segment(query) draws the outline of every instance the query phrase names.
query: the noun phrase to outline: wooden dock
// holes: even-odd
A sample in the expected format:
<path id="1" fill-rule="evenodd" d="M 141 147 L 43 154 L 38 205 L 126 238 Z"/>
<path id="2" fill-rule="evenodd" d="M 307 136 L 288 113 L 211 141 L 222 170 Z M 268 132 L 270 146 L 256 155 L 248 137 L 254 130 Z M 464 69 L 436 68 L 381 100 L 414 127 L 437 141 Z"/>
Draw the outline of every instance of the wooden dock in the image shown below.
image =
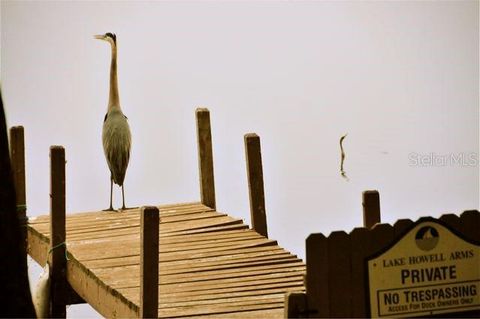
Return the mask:
<path id="1" fill-rule="evenodd" d="M 160 206 L 159 283 L 158 316 L 165 318 L 198 317 L 259 318 L 283 318 L 285 293 L 292 291 L 304 291 L 305 264 L 295 256 L 278 246 L 276 241 L 267 238 L 250 229 L 242 221 L 216 211 L 200 203 Z M 67 254 L 66 279 L 76 293 L 105 317 L 139 317 L 140 287 L 140 209 L 134 209 L 123 212 L 95 212 L 66 215 L 66 238 Z M 28 253 L 42 266 L 47 262 L 50 244 L 50 216 L 41 216 L 28 222 Z"/>
<path id="2" fill-rule="evenodd" d="M 212 141 L 209 109 L 199 108 L 196 112 L 200 192 L 200 202 L 154 207 L 150 206 L 118 212 L 99 211 L 66 215 L 65 150 L 62 146 L 51 146 L 50 151 L 50 214 L 26 220 L 24 138 L 23 127 L 12 127 L 10 142 L 15 185 L 18 191 L 16 200 L 18 217 L 26 232 L 22 232 L 28 246 L 26 252 L 42 266 L 48 263 L 51 279 L 49 317 L 66 318 L 66 305 L 86 302 L 107 318 L 157 317 L 168 318 L 192 317 L 265 318 L 283 318 L 287 292 L 304 292 L 304 278 L 306 266 L 300 259 L 278 246 L 277 242 L 268 238 L 261 157 L 260 138 L 255 134 L 245 134 L 244 139 L 252 228 L 238 220 L 216 210 Z"/>

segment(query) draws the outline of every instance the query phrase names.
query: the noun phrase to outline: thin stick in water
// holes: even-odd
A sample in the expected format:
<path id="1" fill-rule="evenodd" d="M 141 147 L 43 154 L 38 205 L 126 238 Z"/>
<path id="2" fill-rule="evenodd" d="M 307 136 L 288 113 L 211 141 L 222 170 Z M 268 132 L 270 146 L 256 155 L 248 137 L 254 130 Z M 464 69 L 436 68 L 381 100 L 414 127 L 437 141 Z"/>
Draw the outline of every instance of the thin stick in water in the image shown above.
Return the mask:
<path id="1" fill-rule="evenodd" d="M 349 181 L 349 179 L 345 172 L 344 167 L 345 154 L 343 146 L 343 142 L 345 138 L 348 134 L 348 133 L 344 135 L 340 138 L 341 162 L 340 165 L 340 172 L 342 177 Z"/>

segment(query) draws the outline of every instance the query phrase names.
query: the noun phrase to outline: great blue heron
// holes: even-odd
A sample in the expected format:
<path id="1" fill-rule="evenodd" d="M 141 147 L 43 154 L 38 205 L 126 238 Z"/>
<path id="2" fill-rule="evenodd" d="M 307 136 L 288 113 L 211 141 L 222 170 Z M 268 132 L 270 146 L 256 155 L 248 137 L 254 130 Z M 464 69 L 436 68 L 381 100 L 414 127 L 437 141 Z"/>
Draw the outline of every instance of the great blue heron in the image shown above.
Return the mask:
<path id="1" fill-rule="evenodd" d="M 129 126 L 127 121 L 127 117 L 122 112 L 120 105 L 118 89 L 117 72 L 117 48 L 116 35 L 112 33 L 107 33 L 103 35 L 94 35 L 95 38 L 109 42 L 111 46 L 110 86 L 109 95 L 108 110 L 103 123 L 102 139 L 105 156 L 111 173 L 110 207 L 106 210 L 113 210 L 112 202 L 113 182 L 122 188 L 122 210 L 126 209 L 125 205 L 124 186 L 124 181 L 127 168 L 129 162 L 131 143 L 131 135 Z"/>

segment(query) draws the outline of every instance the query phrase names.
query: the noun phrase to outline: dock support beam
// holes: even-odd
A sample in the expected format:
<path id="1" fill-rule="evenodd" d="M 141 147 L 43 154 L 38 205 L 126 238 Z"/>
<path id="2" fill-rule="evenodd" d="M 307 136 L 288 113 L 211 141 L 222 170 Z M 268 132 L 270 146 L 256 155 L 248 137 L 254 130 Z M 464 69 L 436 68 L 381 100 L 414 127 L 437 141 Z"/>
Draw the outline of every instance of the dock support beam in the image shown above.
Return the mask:
<path id="1" fill-rule="evenodd" d="M 266 215 L 264 190 L 263 175 L 261 152 L 260 137 L 254 133 L 245 134 L 244 136 L 245 151 L 248 183 L 249 191 L 250 211 L 252 227 L 258 233 L 268 238 Z"/>
<path id="2" fill-rule="evenodd" d="M 158 207 L 148 206 L 141 209 L 141 247 L 140 276 L 141 280 L 140 285 L 140 318 L 158 318 L 158 301 L 159 279 L 159 211 Z"/>
<path id="3" fill-rule="evenodd" d="M 50 195 L 51 199 L 50 228 L 50 241 L 49 260 L 51 284 L 50 297 L 50 318 L 66 318 L 66 298 L 67 293 L 66 270 L 66 249 L 65 206 L 65 149 L 61 146 L 51 146 L 50 150 L 51 172 L 51 191 Z"/>
<path id="4" fill-rule="evenodd" d="M 198 147 L 199 175 L 200 181 L 201 203 L 213 209 L 216 209 L 214 178 L 213 158 L 212 141 L 210 119 L 210 114 L 208 109 L 204 108 L 197 108 L 196 111 L 197 135 Z"/>
<path id="5" fill-rule="evenodd" d="M 21 229 L 21 248 L 25 255 L 26 253 L 26 230 L 25 226 L 27 222 L 26 209 L 26 194 L 25 161 L 24 126 L 15 126 L 10 129 L 10 148 L 13 176 L 16 194 L 16 209 L 19 222 Z"/>
<path id="6" fill-rule="evenodd" d="M 362 193 L 363 218 L 364 222 L 364 227 L 368 228 L 372 228 L 376 223 L 380 223 L 381 219 L 380 211 L 380 207 L 379 192 L 376 190 L 367 190 Z"/>

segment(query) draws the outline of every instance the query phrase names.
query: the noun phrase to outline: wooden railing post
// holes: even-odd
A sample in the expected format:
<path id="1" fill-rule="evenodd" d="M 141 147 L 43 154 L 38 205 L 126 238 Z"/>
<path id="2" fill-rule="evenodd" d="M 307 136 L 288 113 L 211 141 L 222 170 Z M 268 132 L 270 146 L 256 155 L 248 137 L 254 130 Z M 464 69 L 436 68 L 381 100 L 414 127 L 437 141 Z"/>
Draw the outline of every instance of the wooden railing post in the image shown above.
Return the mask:
<path id="1" fill-rule="evenodd" d="M 50 317 L 55 318 L 66 318 L 66 294 L 67 290 L 66 277 L 66 239 L 65 216 L 66 211 L 65 206 L 65 149 L 61 146 L 52 146 L 50 149 L 51 175 L 51 191 L 50 195 L 51 199 L 50 226 L 50 243 L 49 258 L 51 285 L 50 296 Z"/>
<path id="2" fill-rule="evenodd" d="M 158 299 L 159 279 L 158 275 L 159 271 L 159 210 L 157 207 L 149 206 L 141 208 L 141 247 L 140 276 L 141 280 L 140 285 L 140 318 L 158 318 Z"/>
<path id="3" fill-rule="evenodd" d="M 244 136 L 245 151 L 249 191 L 250 211 L 252 227 L 255 231 L 268 238 L 266 215 L 263 176 L 260 139 L 258 135 L 254 133 L 249 133 Z"/>
<path id="4" fill-rule="evenodd" d="M 10 148 L 12 168 L 16 195 L 16 209 L 21 229 L 22 240 L 21 245 L 22 245 L 21 249 L 26 253 L 26 230 L 25 226 L 27 222 L 26 209 L 26 194 L 25 162 L 25 155 L 24 132 L 23 126 L 15 126 L 10 129 Z"/>
<path id="5" fill-rule="evenodd" d="M 203 204 L 214 209 L 216 208 L 214 179 L 213 156 L 210 117 L 209 109 L 204 108 L 197 108 L 196 113 L 197 132 L 198 150 L 199 172 L 200 183 L 201 201 Z"/>
<path id="6" fill-rule="evenodd" d="M 380 211 L 380 207 L 379 192 L 376 190 L 367 190 L 362 193 L 363 217 L 364 223 L 364 227 L 369 228 L 373 227 L 376 223 L 380 223 L 381 219 Z"/>

